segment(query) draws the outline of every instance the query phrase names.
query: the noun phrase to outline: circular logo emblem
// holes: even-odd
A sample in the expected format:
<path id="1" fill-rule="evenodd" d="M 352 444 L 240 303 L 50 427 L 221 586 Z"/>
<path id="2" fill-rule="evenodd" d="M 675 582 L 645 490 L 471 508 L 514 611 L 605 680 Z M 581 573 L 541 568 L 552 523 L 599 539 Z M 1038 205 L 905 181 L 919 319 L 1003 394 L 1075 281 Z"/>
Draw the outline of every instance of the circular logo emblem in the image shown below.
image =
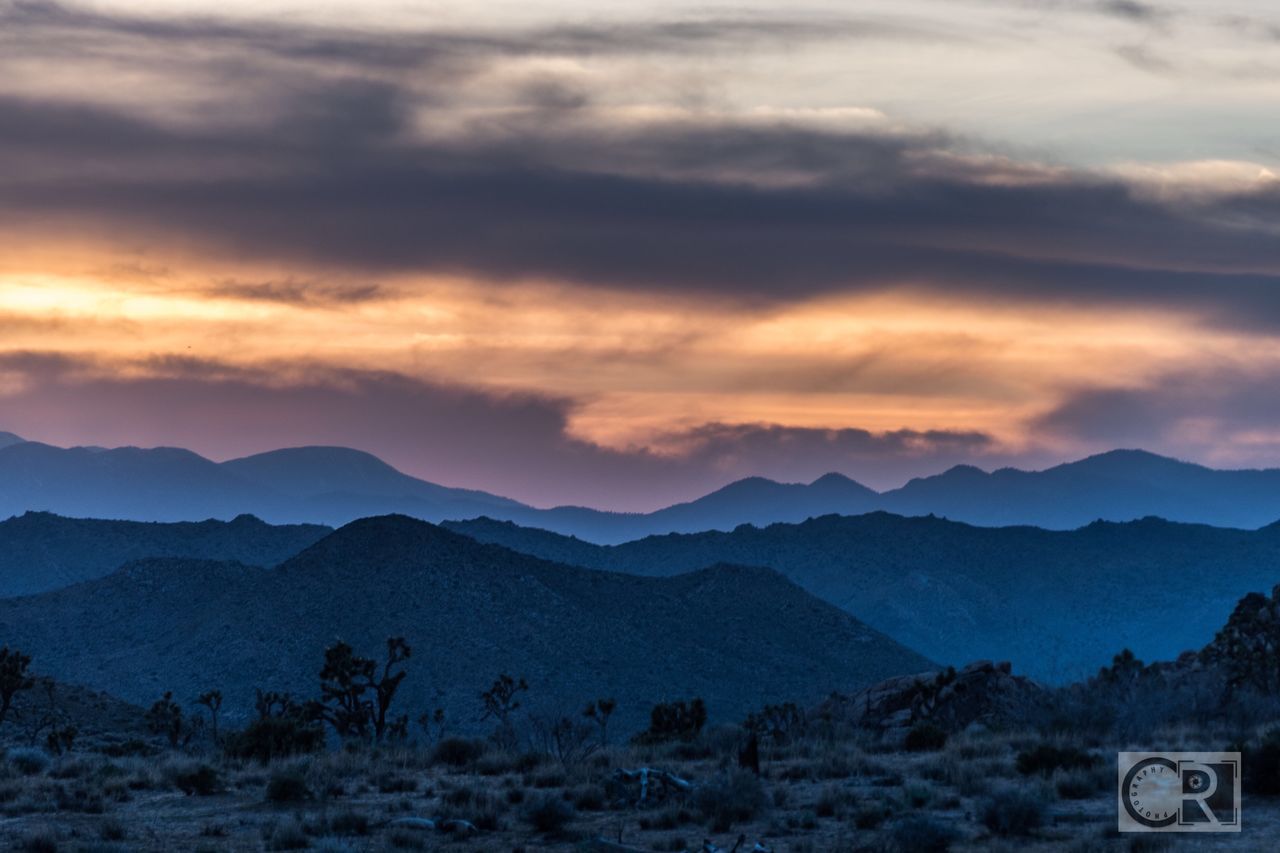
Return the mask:
<path id="1" fill-rule="evenodd" d="M 1124 808 L 1133 820 L 1143 825 L 1155 828 L 1170 826 L 1176 821 L 1178 809 L 1183 793 L 1176 763 L 1166 758 L 1152 757 L 1139 762 L 1130 769 L 1124 779 L 1121 795 Z"/>

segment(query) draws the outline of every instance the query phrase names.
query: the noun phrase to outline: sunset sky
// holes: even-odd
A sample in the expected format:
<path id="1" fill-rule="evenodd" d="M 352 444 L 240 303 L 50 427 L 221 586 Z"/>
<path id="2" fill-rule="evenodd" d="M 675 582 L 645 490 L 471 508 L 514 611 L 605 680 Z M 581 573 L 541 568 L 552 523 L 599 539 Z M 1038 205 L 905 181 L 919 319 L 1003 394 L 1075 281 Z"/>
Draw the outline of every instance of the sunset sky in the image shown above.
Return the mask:
<path id="1" fill-rule="evenodd" d="M 753 473 L 798 482 L 835 469 L 879 489 L 959 463 L 1039 467 L 1114 447 L 1139 447 L 1221 467 L 1280 466 L 1280 11 L 1271 0 L 1169 3 L 1128 0 L 872 0 L 840 3 L 506 2 L 112 0 L 90 4 L 0 0 L 0 428 L 59 445 L 183 445 L 218 460 L 300 443 L 365 448 L 413 475 L 544 504 L 573 503 L 648 510 Z"/>

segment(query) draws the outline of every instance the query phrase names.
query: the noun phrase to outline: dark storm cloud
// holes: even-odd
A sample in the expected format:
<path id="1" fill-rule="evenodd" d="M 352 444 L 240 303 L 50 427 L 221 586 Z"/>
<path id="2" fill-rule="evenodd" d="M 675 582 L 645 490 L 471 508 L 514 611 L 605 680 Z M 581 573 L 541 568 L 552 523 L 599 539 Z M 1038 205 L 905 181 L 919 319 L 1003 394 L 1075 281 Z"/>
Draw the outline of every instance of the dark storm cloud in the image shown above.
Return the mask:
<path id="1" fill-rule="evenodd" d="M 1210 201 L 1166 203 L 1138 195 L 1121 183 L 1087 174 L 1046 173 L 983 153 L 973 142 L 929 133 L 827 131 L 780 121 L 699 120 L 619 125 L 591 109 L 589 94 L 552 79 L 525 81 L 518 110 L 499 119 L 462 119 L 449 141 L 424 141 L 416 122 L 432 115 L 432 75 L 340 74 L 254 64 L 254 81 L 200 121 L 167 122 L 119 107 L 0 97 L 0 219 L 14 228 L 10 240 L 30 239 L 23 227 L 148 243 L 199 246 L 213 254 L 279 261 L 356 278 L 407 272 L 450 273 L 500 280 L 557 279 L 590 286 L 764 300 L 798 299 L 825 292 L 913 288 L 969 298 L 1077 304 L 1160 306 L 1200 312 L 1219 322 L 1271 327 L 1280 322 L 1280 242 L 1273 237 L 1276 191 Z M 21 3 L 7 7 L 9 38 L 29 32 L 23 50 L 53 49 L 46 34 L 68 28 L 110 42 L 120 31 L 164 44 L 168 38 L 225 40 L 246 56 L 348 52 L 342 39 L 198 20 L 158 21 L 108 17 L 46 4 Z M 754 22 L 659 26 L 628 35 L 635 50 L 758 31 Z M 542 32 L 524 44 L 616 46 L 613 37 L 589 27 Z M 386 44 L 392 55 L 410 36 L 373 33 L 348 37 L 360 44 Z"/>
<path id="2" fill-rule="evenodd" d="M 216 48 L 238 56 L 264 55 L 331 66 L 351 65 L 373 70 L 415 68 L 438 63 L 440 68 L 458 62 L 467 65 L 493 57 L 539 54 L 605 54 L 648 55 L 722 48 L 735 50 L 748 43 L 785 44 L 840 39 L 905 39 L 962 40 L 949 30 L 910 20 L 809 15 L 801 18 L 767 16 L 709 17 L 692 20 L 556 25 L 517 31 L 499 29 L 426 31 L 359 28 L 339 29 L 308 23 L 236 22 L 211 16 L 151 17 L 99 11 L 41 0 L 12 0 L 0 3 L 0 40 L 11 42 L 12 48 L 38 54 L 86 46 L 106 54 L 129 40 L 171 46 L 184 42 L 205 50 Z M 73 42 L 31 43 L 29 35 L 54 34 Z"/>
<path id="3" fill-rule="evenodd" d="M 1241 433 L 1267 434 L 1270 442 L 1280 443 L 1280 396 L 1274 392 L 1280 385 L 1280 374 L 1273 368 L 1253 368 L 1231 365 L 1186 370 L 1159 376 L 1147 383 L 1124 387 L 1083 388 L 1068 394 L 1059 405 L 1034 420 L 1031 426 L 1049 433 L 1102 446 L 1160 446 L 1189 451 L 1197 444 L 1230 447 L 1232 437 Z"/>
<path id="4" fill-rule="evenodd" d="M 153 359 L 124 365 L 87 362 L 52 353 L 0 354 L 0 378 L 21 378 L 22 390 L 0 396 L 0 412 L 5 428 L 60 443 L 181 445 L 221 458 L 283 446 L 322 444 L 377 448 L 378 455 L 406 470 L 447 484 L 465 484 L 543 503 L 577 502 L 617 508 L 649 508 L 688 498 L 748 474 L 764 474 L 792 480 L 840 470 L 854 476 L 893 477 L 929 471 L 992 449 L 993 441 L 980 433 L 942 431 L 873 433 L 856 429 L 821 430 L 750 424 L 711 424 L 662 437 L 680 449 L 671 456 L 639 448 L 614 451 L 570 436 L 568 420 L 578 404 L 566 398 L 526 393 L 506 393 L 385 373 L 283 363 L 251 368 L 184 358 Z"/>
<path id="5" fill-rule="evenodd" d="M 229 280 L 216 282 L 200 292 L 212 296 L 250 301 L 269 302 L 296 305 L 346 305 L 381 300 L 389 297 L 387 290 L 376 284 L 345 284 L 287 279 L 289 280 L 249 282 Z"/>

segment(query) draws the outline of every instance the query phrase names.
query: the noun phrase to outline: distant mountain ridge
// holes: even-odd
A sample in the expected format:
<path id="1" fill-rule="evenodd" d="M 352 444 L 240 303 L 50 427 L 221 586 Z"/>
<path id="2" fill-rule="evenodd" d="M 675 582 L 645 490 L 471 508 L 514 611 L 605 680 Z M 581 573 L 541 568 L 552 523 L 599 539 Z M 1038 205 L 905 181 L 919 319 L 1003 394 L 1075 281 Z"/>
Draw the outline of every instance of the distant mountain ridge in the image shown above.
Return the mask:
<path id="1" fill-rule="evenodd" d="M 63 518 L 49 513 L 30 512 L 0 522 L 0 597 L 29 595 L 61 588 L 110 574 L 128 561 L 152 557 L 179 557 L 229 560 L 272 566 L 298 553 L 331 532 L 331 528 L 315 525 L 271 526 L 251 516 L 239 516 L 228 522 L 217 521 L 158 523 Z"/>
<path id="2" fill-rule="evenodd" d="M 1254 530 L 1280 519 L 1280 469 L 1228 471 L 1216 470 L 1135 450 L 1117 450 L 1035 472 L 1006 468 L 989 473 L 971 466 L 958 466 L 881 494 L 841 474 L 828 474 L 808 484 L 784 484 L 758 477 L 739 480 L 698 499 L 647 513 L 621 513 L 569 506 L 541 509 L 483 491 L 443 486 L 406 475 L 368 453 L 339 447 L 288 448 L 220 463 L 177 448 L 59 448 L 0 435 L 0 517 L 41 509 L 67 516 L 157 521 L 227 520 L 248 512 L 270 523 L 317 523 L 336 527 L 362 517 L 398 513 L 433 522 L 490 516 L 607 545 L 659 534 L 732 529 L 741 524 L 793 523 L 828 514 L 856 515 L 881 510 L 907 516 L 934 515 L 982 526 L 1030 525 L 1050 529 L 1075 529 L 1096 520 L 1126 521 L 1153 516 L 1175 521 Z"/>
<path id="3" fill-rule="evenodd" d="M 322 649 L 339 637 L 374 655 L 390 634 L 404 635 L 415 650 L 398 705 L 413 716 L 441 705 L 457 727 L 474 728 L 480 692 L 501 672 L 527 677 L 532 687 L 525 707 L 573 714 L 596 696 L 616 696 L 622 727 L 642 725 L 653 702 L 702 695 L 714 719 L 735 720 L 764 702 L 817 700 L 833 689 L 846 689 L 933 667 L 930 661 L 796 587 L 772 570 L 716 566 L 669 578 L 644 578 L 554 564 L 405 517 L 390 516 L 357 521 L 325 537 L 275 569 L 203 560 L 160 559 L 132 563 L 107 577 L 34 597 L 0 600 L 0 636 L 33 656 L 33 666 L 61 680 L 86 685 L 145 706 L 169 689 L 185 703 L 204 690 L 222 689 L 230 716 L 250 709 L 255 686 L 314 696 Z"/>
<path id="4" fill-rule="evenodd" d="M 801 523 L 739 528 L 732 531 L 654 536 L 614 546 L 598 546 L 585 541 L 489 519 L 445 523 L 452 530 L 556 561 L 605 570 L 664 576 L 719 562 L 771 567 L 811 593 L 934 660 L 959 665 L 981 658 L 1011 659 L 1017 671 L 1055 682 L 1089 675 L 1125 646 L 1147 659 L 1169 659 L 1208 642 L 1243 594 L 1280 583 L 1280 524 L 1252 531 L 1173 523 L 1154 518 L 1124 523 L 1097 522 L 1073 531 L 1051 531 L 1030 527 L 983 528 L 930 517 L 909 518 L 877 512 L 855 517 L 825 516 Z"/>

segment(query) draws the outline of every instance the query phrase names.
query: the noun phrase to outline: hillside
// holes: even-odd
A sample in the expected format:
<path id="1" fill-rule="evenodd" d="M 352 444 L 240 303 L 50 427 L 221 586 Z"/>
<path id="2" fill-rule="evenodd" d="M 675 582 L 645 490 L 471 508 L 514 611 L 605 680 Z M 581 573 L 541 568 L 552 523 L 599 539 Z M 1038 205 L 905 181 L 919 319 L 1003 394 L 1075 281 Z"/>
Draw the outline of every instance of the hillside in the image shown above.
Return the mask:
<path id="1" fill-rule="evenodd" d="M 704 696 L 714 717 L 729 720 L 769 701 L 817 699 L 833 689 L 845 690 L 931 666 L 926 659 L 807 594 L 770 570 L 719 566 L 669 578 L 648 578 L 586 570 L 545 562 L 403 517 L 380 517 L 349 524 L 273 570 L 234 563 L 169 559 L 136 562 L 105 578 L 36 597 L 0 601 L 0 634 L 32 655 L 41 671 L 146 705 L 167 689 L 186 699 L 213 687 L 225 692 L 229 709 L 245 711 L 257 686 L 311 695 L 324 648 L 338 636 L 373 654 L 390 634 L 404 634 L 415 650 L 403 696 L 405 709 L 416 713 L 442 704 L 461 727 L 474 724 L 478 695 L 500 671 L 526 676 L 532 686 L 529 708 L 572 710 L 596 696 L 617 696 L 623 725 L 638 725 L 656 700 Z"/>
<path id="2" fill-rule="evenodd" d="M 214 521 L 165 523 L 150 523 L 66 518 L 47 513 L 32 512 L 0 522 L 0 597 L 27 595 L 53 590 L 107 575 L 127 562 L 146 557 L 182 557 L 237 561 L 259 565 L 274 565 L 294 555 L 330 532 L 329 528 L 313 525 L 271 526 L 251 516 L 240 516 L 229 522 Z"/>
<path id="3" fill-rule="evenodd" d="M 855 517 L 827 516 L 796 525 L 744 526 L 733 531 L 651 537 L 617 546 L 604 547 L 489 520 L 448 524 L 452 529 L 515 549 L 604 570 L 665 577 L 717 562 L 770 566 L 815 595 L 931 658 L 956 665 L 978 658 L 1011 659 L 1018 671 L 1056 681 L 1087 674 L 1109 661 L 1116 650 L 1128 646 L 1145 659 L 1169 658 L 1208 642 L 1242 594 L 1280 582 L 1280 525 L 1251 532 L 1172 523 L 1153 519 L 1121 524 L 1099 522 L 1074 531 L 1047 531 L 1029 527 L 981 528 L 933 518 L 904 518 L 881 512 Z"/>

